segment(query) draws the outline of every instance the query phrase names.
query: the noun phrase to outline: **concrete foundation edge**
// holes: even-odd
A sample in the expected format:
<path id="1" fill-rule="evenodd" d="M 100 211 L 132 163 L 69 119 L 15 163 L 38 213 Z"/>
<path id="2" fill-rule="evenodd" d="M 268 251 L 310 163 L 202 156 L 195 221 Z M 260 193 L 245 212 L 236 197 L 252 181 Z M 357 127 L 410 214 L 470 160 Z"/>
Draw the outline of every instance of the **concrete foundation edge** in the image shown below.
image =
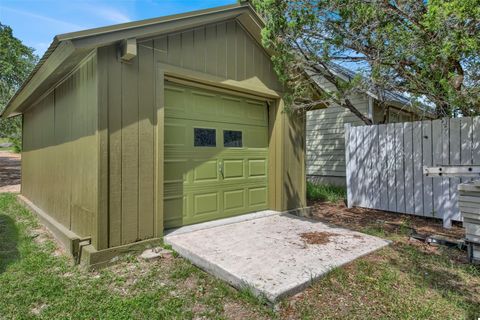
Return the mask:
<path id="1" fill-rule="evenodd" d="M 165 239 L 165 243 L 172 246 L 173 250 L 196 266 L 210 274 L 226 282 L 232 286 L 240 290 L 245 289 L 251 290 L 254 295 L 258 296 L 262 296 L 271 302 L 275 301 L 275 297 L 268 296 L 263 292 L 256 289 L 240 278 L 233 275 L 219 266 L 210 263 L 204 259 L 187 249 L 183 247 L 169 242 L 167 237 Z"/>
<path id="2" fill-rule="evenodd" d="M 374 252 L 384 248 L 390 245 L 392 241 L 385 240 L 388 242 L 382 246 L 378 248 L 372 249 L 358 256 L 353 260 L 340 264 L 329 270 L 321 274 L 317 275 L 311 277 L 310 281 L 306 282 L 290 288 L 275 296 L 275 302 L 277 302 L 281 299 L 294 295 L 301 292 L 317 281 L 324 277 L 332 270 L 336 268 L 339 268 L 361 258 L 373 253 Z"/>

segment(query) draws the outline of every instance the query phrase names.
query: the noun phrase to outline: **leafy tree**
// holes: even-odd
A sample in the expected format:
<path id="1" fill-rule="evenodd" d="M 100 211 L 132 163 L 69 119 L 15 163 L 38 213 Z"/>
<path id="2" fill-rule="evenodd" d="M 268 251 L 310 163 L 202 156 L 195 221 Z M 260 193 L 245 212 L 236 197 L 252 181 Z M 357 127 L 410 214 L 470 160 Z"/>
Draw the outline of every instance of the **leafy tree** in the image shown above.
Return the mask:
<path id="1" fill-rule="evenodd" d="M 313 107 L 317 105 L 334 103 L 349 109 L 369 125 L 371 121 L 362 116 L 348 98 L 354 92 L 368 90 L 377 94 L 381 103 L 385 102 L 385 90 L 408 93 L 414 106 L 424 102 L 434 105 L 437 116 L 475 115 L 480 113 L 480 0 L 300 0 L 296 1 L 282 0 L 252 0 L 253 4 L 266 21 L 263 36 L 264 45 L 274 52 L 273 61 L 277 72 L 289 90 L 289 102 L 292 107 Z M 320 99 L 313 97 L 310 93 L 312 77 L 324 77 L 335 86 L 334 92 L 324 92 Z M 331 70 L 332 63 L 349 65 L 358 71 L 359 75 L 348 79 L 341 79 Z"/>
<path id="2" fill-rule="evenodd" d="M 34 49 L 27 47 L 18 39 L 13 36 L 12 29 L 8 26 L 4 25 L 0 23 L 0 112 L 2 112 L 9 100 L 27 77 L 37 62 L 38 58 L 34 53 Z M 21 145 L 21 117 L 17 116 L 6 119 L 0 119 L 0 137 L 7 137 L 12 141 L 16 149 L 20 151 Z"/>

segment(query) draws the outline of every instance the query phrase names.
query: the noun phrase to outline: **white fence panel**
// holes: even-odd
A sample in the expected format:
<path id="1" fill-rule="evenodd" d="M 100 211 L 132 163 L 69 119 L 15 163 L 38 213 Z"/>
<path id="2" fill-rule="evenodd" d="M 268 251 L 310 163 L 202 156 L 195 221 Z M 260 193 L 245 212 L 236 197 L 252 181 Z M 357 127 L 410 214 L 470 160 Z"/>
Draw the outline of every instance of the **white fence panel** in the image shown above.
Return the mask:
<path id="1" fill-rule="evenodd" d="M 432 140 L 431 129 L 432 125 L 431 121 L 422 121 L 422 133 L 423 137 L 422 142 L 422 167 L 431 167 L 433 164 L 432 157 L 433 159 L 432 150 Z M 433 200 L 433 179 L 429 177 L 423 176 L 423 207 L 424 209 L 423 216 L 434 217 Z M 421 174 L 423 175 L 423 169 Z"/>
<path id="2" fill-rule="evenodd" d="M 402 123 L 396 123 L 394 128 L 395 142 L 395 146 L 394 150 L 395 160 L 396 198 L 396 204 L 397 212 L 406 213 L 405 196 L 405 182 L 404 159 L 404 132 Z"/>
<path id="3" fill-rule="evenodd" d="M 424 210 L 423 207 L 423 184 L 422 153 L 422 127 L 421 122 L 413 122 L 413 140 L 414 178 L 414 199 L 415 215 L 423 215 Z"/>
<path id="4" fill-rule="evenodd" d="M 378 125 L 378 136 L 379 156 L 379 160 L 377 165 L 377 169 L 380 181 L 379 180 L 380 188 L 379 192 L 380 198 L 380 207 L 375 209 L 388 210 L 388 184 L 387 161 L 387 148 L 386 150 L 387 142 L 387 129 L 386 125 Z"/>
<path id="5" fill-rule="evenodd" d="M 413 154 L 413 127 L 411 122 L 409 123 L 404 123 L 404 166 L 405 200 L 405 212 L 409 214 L 414 214 L 414 177 Z"/>
<path id="6" fill-rule="evenodd" d="M 461 146 L 460 142 L 461 124 L 461 120 L 458 118 L 450 120 L 450 160 L 449 165 L 461 165 Z M 460 178 L 456 177 L 450 178 L 450 199 L 453 204 L 452 208 L 448 214 L 447 221 L 449 218 L 454 219 L 455 216 L 460 216 L 458 205 L 456 205 L 458 202 L 458 186 L 460 183 Z"/>
<path id="7" fill-rule="evenodd" d="M 462 118 L 368 126 L 345 126 L 347 195 L 349 205 L 390 211 L 444 219 L 444 226 L 449 226 L 452 220 L 461 221 L 461 216 L 458 207 L 458 184 L 470 180 L 465 178 L 427 177 L 423 175 L 423 167 L 428 166 L 480 164 L 480 117 L 470 118 Z"/>
<path id="8" fill-rule="evenodd" d="M 442 124 L 442 120 L 436 120 L 432 122 L 432 142 L 433 146 L 432 150 L 433 154 L 432 159 L 435 166 L 439 165 L 443 163 L 443 145 Z M 432 177 L 433 189 L 433 210 L 434 216 L 438 215 L 442 210 L 443 204 L 445 200 L 443 197 L 443 192 L 442 177 Z"/>

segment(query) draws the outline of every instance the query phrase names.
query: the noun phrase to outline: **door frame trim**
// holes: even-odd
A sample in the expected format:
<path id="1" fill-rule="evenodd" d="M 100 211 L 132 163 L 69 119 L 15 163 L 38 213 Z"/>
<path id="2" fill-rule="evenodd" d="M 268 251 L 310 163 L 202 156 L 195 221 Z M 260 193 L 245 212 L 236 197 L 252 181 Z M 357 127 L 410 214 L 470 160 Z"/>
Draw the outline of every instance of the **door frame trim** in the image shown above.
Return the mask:
<path id="1" fill-rule="evenodd" d="M 254 99 L 271 100 L 276 100 L 281 98 L 282 94 L 281 92 L 270 89 L 256 77 L 240 81 L 229 79 L 225 79 L 207 74 L 162 63 L 157 63 L 157 67 L 163 70 L 165 78 L 173 82 L 204 88 L 215 88 L 215 91 L 221 91 L 226 90 L 231 93 L 234 92 L 238 95 L 248 95 Z"/>

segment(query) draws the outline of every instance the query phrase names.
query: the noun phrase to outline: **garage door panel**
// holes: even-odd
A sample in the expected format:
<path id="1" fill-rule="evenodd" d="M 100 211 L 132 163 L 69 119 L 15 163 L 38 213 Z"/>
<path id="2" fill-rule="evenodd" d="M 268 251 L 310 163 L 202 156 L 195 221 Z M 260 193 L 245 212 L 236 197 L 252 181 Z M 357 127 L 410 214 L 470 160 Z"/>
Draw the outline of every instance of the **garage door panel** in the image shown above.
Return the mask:
<path id="1" fill-rule="evenodd" d="M 193 213 L 194 215 L 211 214 L 215 214 L 219 212 L 219 192 L 211 192 L 213 193 L 193 194 L 193 200 L 194 204 Z"/>
<path id="2" fill-rule="evenodd" d="M 244 139 L 244 143 L 246 147 L 253 148 L 264 148 L 269 145 L 268 144 L 268 134 L 265 128 L 253 127 L 249 127 L 248 130 L 245 130 Z"/>
<path id="3" fill-rule="evenodd" d="M 241 97 L 234 96 L 180 86 L 183 90 L 176 90 L 169 85 L 170 89 L 165 91 L 169 107 L 165 112 L 165 163 L 164 167 L 165 227 L 167 228 L 227 217 L 268 208 L 267 193 L 268 120 L 266 103 L 251 101 Z M 212 130 L 215 130 L 215 140 L 212 139 Z"/>
<path id="4" fill-rule="evenodd" d="M 217 160 L 202 160 L 198 161 L 194 161 L 194 166 L 195 166 L 193 170 L 194 174 L 194 183 L 201 182 L 205 182 L 218 181 L 218 164 Z"/>
<path id="5" fill-rule="evenodd" d="M 218 112 L 218 102 L 215 98 L 215 94 L 212 94 L 201 91 L 195 91 L 191 91 L 192 102 L 189 106 L 189 110 L 191 114 L 196 116 L 197 119 L 199 115 L 203 119 L 212 119 L 212 117 L 216 117 Z"/>
<path id="6" fill-rule="evenodd" d="M 164 180 L 166 183 L 175 182 L 182 182 L 186 181 L 186 175 L 184 174 L 186 171 L 187 165 L 187 161 L 182 159 L 174 159 L 170 160 L 166 160 L 164 163 Z"/>
<path id="7" fill-rule="evenodd" d="M 244 171 L 244 163 L 243 159 L 225 159 L 223 160 L 224 172 L 224 177 L 223 175 L 224 180 L 235 179 L 245 178 Z"/>
<path id="8" fill-rule="evenodd" d="M 164 198 L 164 220 L 165 224 L 171 227 L 178 226 L 182 225 L 184 220 L 184 212 L 187 212 L 187 197 L 183 196 L 176 197 Z"/>
<path id="9" fill-rule="evenodd" d="M 166 147 L 175 146 L 186 146 L 187 142 L 187 127 L 185 124 L 167 123 L 169 124 L 165 124 L 165 129 L 169 134 L 165 136 L 165 141 L 164 143 Z"/>
<path id="10" fill-rule="evenodd" d="M 246 197 L 246 193 L 244 189 L 239 189 L 241 190 L 236 190 L 224 191 L 224 207 L 225 211 L 238 210 L 243 210 L 245 209 Z"/>
<path id="11" fill-rule="evenodd" d="M 173 85 L 165 85 L 165 108 L 167 116 L 173 118 L 192 119 L 210 121 L 214 119 L 219 122 L 263 126 L 268 126 L 268 113 L 264 102 L 251 100 L 240 98 L 234 95 L 228 95 L 207 90 L 194 89 Z"/>
<path id="12" fill-rule="evenodd" d="M 169 86 L 165 86 L 165 108 L 167 113 L 175 113 L 186 114 L 186 105 L 187 107 L 186 101 L 187 97 L 185 88 Z"/>
<path id="13" fill-rule="evenodd" d="M 267 188 L 265 187 L 258 187 L 256 188 L 250 188 L 249 191 L 249 206 L 253 207 L 266 205 L 268 203 L 266 202 L 267 196 Z"/>
<path id="14" fill-rule="evenodd" d="M 244 117 L 245 111 L 243 107 L 242 109 L 242 101 L 241 99 L 225 96 L 221 96 L 221 105 L 220 109 L 222 114 L 222 117 L 235 118 Z"/>
<path id="15" fill-rule="evenodd" d="M 267 163 L 266 159 L 249 159 L 248 162 L 248 173 L 249 177 L 266 177 L 267 173 Z"/>
<path id="16" fill-rule="evenodd" d="M 182 182 L 168 182 L 164 183 L 164 196 L 165 198 L 169 198 L 178 197 L 184 195 L 185 191 L 184 183 Z"/>
<path id="17" fill-rule="evenodd" d="M 246 101 L 248 106 L 247 111 L 247 117 L 248 119 L 260 122 L 264 125 L 267 121 L 267 116 L 268 116 L 266 108 L 264 107 L 264 103 L 260 103 L 253 101 Z"/>

